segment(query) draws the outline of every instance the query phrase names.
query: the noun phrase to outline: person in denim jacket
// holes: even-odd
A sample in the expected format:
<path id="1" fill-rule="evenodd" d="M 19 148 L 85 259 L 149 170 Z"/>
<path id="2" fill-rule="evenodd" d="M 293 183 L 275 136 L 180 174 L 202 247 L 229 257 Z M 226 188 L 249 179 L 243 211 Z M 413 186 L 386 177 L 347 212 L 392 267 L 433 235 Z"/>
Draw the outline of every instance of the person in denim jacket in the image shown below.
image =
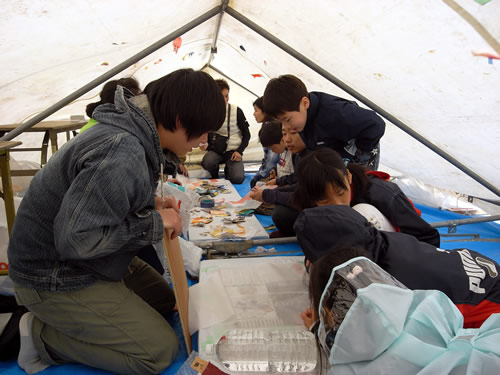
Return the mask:
<path id="1" fill-rule="evenodd" d="M 163 163 L 167 174 L 176 168 L 175 157 L 165 158 L 162 149 L 180 156 L 207 141 L 207 132 L 217 130 L 225 119 L 225 102 L 215 82 L 207 73 L 183 68 L 148 84 L 142 95 L 129 97 L 120 85 L 116 91 L 114 104 L 102 104 L 93 113 L 94 119 L 105 126 L 97 126 L 66 143 L 35 176 L 19 208 L 8 246 L 9 274 L 14 282 L 16 299 L 30 311 L 20 321 L 21 348 L 18 363 L 29 375 L 38 372 L 50 365 L 75 362 L 121 374 L 150 374 L 162 372 L 175 357 L 178 345 L 177 337 L 165 318 L 175 306 L 173 292 L 157 272 L 135 256 L 138 249 L 161 240 L 165 229 L 172 230 L 172 238 L 182 232 L 182 226 L 174 198 L 162 199 L 154 195 Z"/>

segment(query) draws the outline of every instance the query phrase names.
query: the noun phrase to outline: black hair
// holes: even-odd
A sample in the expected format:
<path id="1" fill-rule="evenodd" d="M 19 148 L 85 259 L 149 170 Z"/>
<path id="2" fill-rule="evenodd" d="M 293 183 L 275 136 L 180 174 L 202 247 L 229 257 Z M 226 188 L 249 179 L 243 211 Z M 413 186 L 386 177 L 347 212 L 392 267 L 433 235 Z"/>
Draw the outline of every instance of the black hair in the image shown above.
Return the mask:
<path id="1" fill-rule="evenodd" d="M 282 114 L 286 111 L 298 111 L 300 107 L 300 103 L 303 97 L 309 97 L 308 92 L 304 83 L 298 78 L 292 75 L 282 75 L 277 78 L 274 78 L 269 81 L 266 87 L 263 98 L 263 104 L 267 114 L 272 117 L 276 117 Z"/>
<path id="2" fill-rule="evenodd" d="M 369 253 L 364 249 L 358 246 L 350 246 L 341 244 L 332 248 L 324 255 L 317 260 L 311 267 L 309 281 L 309 297 L 312 309 L 313 309 L 316 317 L 319 317 L 319 308 L 320 300 L 329 280 L 333 269 L 338 266 L 356 257 L 365 257 L 369 259 L 372 259 Z"/>
<path id="3" fill-rule="evenodd" d="M 175 131 L 177 117 L 185 130 L 188 140 L 195 139 L 210 131 L 216 131 L 221 127 L 226 115 L 225 102 L 220 90 L 213 78 L 207 73 L 190 69 L 180 69 L 148 84 L 144 91 L 148 98 L 156 123 L 162 125 L 166 130 Z"/>
<path id="4" fill-rule="evenodd" d="M 348 188 L 346 183 L 347 169 L 352 174 L 352 186 L 351 190 L 352 194 L 351 204 L 358 203 L 367 191 L 370 185 L 370 180 L 366 173 L 367 169 L 359 165 L 350 163 L 346 168 L 344 161 L 337 152 L 331 149 L 325 147 L 308 153 L 305 157 L 301 158 L 296 171 L 297 187 L 293 195 L 293 204 L 300 210 L 317 206 L 315 202 L 326 199 L 327 189 L 327 184 L 332 184 L 339 194 Z"/>
<path id="5" fill-rule="evenodd" d="M 283 136 L 282 134 L 281 121 L 268 121 L 264 122 L 261 128 L 258 133 L 259 139 L 263 147 L 270 147 L 275 144 L 279 144 Z"/>
<path id="6" fill-rule="evenodd" d="M 371 259 L 371 257 L 367 251 L 360 247 L 343 245 L 339 245 L 329 250 L 329 251 L 315 262 L 311 267 L 309 278 L 309 286 L 308 286 L 310 305 L 313 311 L 314 316 L 319 319 L 321 297 L 329 281 L 334 268 L 356 257 L 360 257 L 362 256 Z M 322 363 L 322 349 L 319 342 L 317 329 L 315 332 L 316 343 L 320 357 L 320 363 Z M 338 275 L 334 275 L 333 283 L 337 283 L 341 280 Z M 328 300 L 325 305 L 329 305 Z M 322 374 L 322 369 L 320 369 L 320 373 Z"/>
<path id="7" fill-rule="evenodd" d="M 317 201 L 325 199 L 327 191 L 327 184 L 331 183 L 340 193 L 348 188 L 346 182 L 347 170 L 343 160 L 338 153 L 328 148 L 320 148 L 320 149 L 310 152 L 300 160 L 296 170 L 297 186 L 293 196 L 293 204 L 301 210 L 308 208 L 315 207 Z"/>
<path id="8" fill-rule="evenodd" d="M 364 202 L 363 198 L 369 188 L 371 184 L 370 177 L 366 174 L 369 170 L 369 169 L 361 165 L 353 163 L 348 163 L 347 168 L 352 176 L 352 187 L 351 189 L 352 193 L 351 206 L 355 206 L 353 205 Z"/>
<path id="9" fill-rule="evenodd" d="M 118 85 L 122 86 L 130 91 L 134 95 L 139 95 L 141 92 L 138 81 L 130 76 L 126 78 L 120 78 L 122 79 L 108 81 L 103 87 L 100 93 L 100 101 L 88 104 L 86 108 L 86 112 L 87 116 L 91 118 L 95 109 L 102 104 L 108 103 L 113 104 L 114 100 L 115 92 Z"/>
<path id="10" fill-rule="evenodd" d="M 264 109 L 263 96 L 259 97 L 253 102 L 254 107 L 255 106 L 258 107 L 261 111 L 265 113 Z"/>
<path id="11" fill-rule="evenodd" d="M 227 89 L 229 92 L 229 86 L 226 80 L 222 79 L 216 79 L 215 81 L 217 85 L 218 86 L 220 91 Z"/>
<path id="12" fill-rule="evenodd" d="M 275 118 L 267 114 L 267 113 L 264 108 L 263 97 L 263 96 L 259 97 L 253 102 L 253 105 L 258 107 L 264 114 L 264 122 L 271 121 L 275 120 Z M 266 147 L 268 146 L 263 146 Z"/>

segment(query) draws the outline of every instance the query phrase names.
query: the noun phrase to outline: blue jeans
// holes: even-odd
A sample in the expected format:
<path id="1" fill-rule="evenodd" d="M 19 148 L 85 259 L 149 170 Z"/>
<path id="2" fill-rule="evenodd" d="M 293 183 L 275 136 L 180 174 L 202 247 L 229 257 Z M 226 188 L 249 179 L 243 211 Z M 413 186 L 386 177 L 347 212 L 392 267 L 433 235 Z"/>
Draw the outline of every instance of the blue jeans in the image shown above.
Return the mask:
<path id="1" fill-rule="evenodd" d="M 264 152 L 264 157 L 262 161 L 262 164 L 255 176 L 257 178 L 263 178 L 268 177 L 272 169 L 275 168 L 278 163 L 280 159 L 280 155 L 275 153 L 271 151 L 271 149 L 265 147 L 263 148 Z"/>

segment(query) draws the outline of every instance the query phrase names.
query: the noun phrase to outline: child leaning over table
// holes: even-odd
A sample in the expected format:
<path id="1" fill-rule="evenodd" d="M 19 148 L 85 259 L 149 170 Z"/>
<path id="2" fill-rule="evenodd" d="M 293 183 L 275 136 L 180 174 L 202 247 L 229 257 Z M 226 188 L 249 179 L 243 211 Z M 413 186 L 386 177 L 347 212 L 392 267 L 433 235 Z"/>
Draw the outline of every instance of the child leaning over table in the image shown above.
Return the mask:
<path id="1" fill-rule="evenodd" d="M 164 318 L 175 306 L 174 294 L 163 278 L 149 266 L 135 256 L 138 249 L 161 240 L 165 229 L 171 229 L 173 238 L 181 232 L 182 227 L 175 200 L 156 197 L 155 192 L 162 164 L 166 172 L 177 168 L 164 158 L 162 148 L 180 156 L 207 141 L 207 132 L 217 130 L 225 119 L 225 102 L 216 83 L 207 73 L 182 68 L 148 84 L 142 95 L 131 97 L 120 86 L 116 91 L 114 106 L 99 106 L 92 115 L 101 125 L 79 135 L 64 145 L 34 177 L 18 211 L 8 248 L 9 274 L 13 281 L 17 302 L 30 310 L 20 319 L 21 346 L 17 364 L 29 374 L 36 373 L 53 364 L 78 363 L 120 374 L 154 374 L 162 372 L 175 357 L 178 346 L 177 336 Z"/>
<path id="2" fill-rule="evenodd" d="M 277 230 L 269 235 L 271 238 L 287 236 L 294 236 L 295 234 L 293 227 L 295 220 L 299 213 L 292 203 L 292 195 L 296 188 L 295 180 L 295 174 L 293 173 L 279 178 L 283 181 L 282 185 L 275 185 L 277 180 L 271 180 L 265 183 L 267 188 L 253 188 L 250 194 L 250 198 L 259 201 L 275 205 L 272 214 L 272 218 Z M 307 151 L 304 143 L 298 132 L 292 131 L 290 129 L 282 128 L 282 134 L 285 145 L 292 155 L 292 159 L 294 168 Z"/>
<path id="3" fill-rule="evenodd" d="M 259 132 L 259 139 L 263 147 L 270 149 L 274 153 L 279 154 L 279 161 L 276 167 L 276 173 L 274 179 L 277 181 L 272 181 L 273 184 L 282 185 L 286 185 L 286 181 L 284 177 L 294 173 L 292 157 L 292 153 L 287 148 L 284 140 L 280 121 L 272 120 L 274 121 L 266 121 L 262 126 Z"/>
<path id="4" fill-rule="evenodd" d="M 322 92 L 308 92 L 304 83 L 298 77 L 287 74 L 271 79 L 267 85 L 264 94 L 264 105 L 267 114 L 282 121 L 282 126 L 300 132 L 308 150 L 314 150 L 320 147 L 327 147 L 336 151 L 348 162 L 360 164 L 372 170 L 377 170 L 380 156 L 380 147 L 379 142 L 385 131 L 385 122 L 373 111 L 359 107 L 356 102 L 351 101 Z"/>

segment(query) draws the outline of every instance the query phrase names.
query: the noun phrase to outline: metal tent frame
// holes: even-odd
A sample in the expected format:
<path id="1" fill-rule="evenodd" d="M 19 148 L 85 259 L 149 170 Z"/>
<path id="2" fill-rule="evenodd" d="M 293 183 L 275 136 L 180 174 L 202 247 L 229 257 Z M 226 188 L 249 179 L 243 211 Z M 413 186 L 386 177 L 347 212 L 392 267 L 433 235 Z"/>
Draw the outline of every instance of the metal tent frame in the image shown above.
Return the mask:
<path id="1" fill-rule="evenodd" d="M 73 101 L 155 51 L 169 43 L 185 33 L 218 15 L 219 18 L 212 42 L 209 60 L 206 66 L 216 70 L 210 65 L 217 50 L 217 41 L 224 13 L 226 13 L 272 43 L 321 76 L 337 86 L 379 114 L 416 140 L 437 154 L 496 195 L 500 198 L 500 190 L 492 184 L 444 151 L 397 118 L 382 108 L 306 57 L 228 5 L 229 0 L 222 0 L 221 4 L 204 13 L 141 51 L 72 93 L 32 118 L 22 125 L 3 136 L 0 141 L 8 141 L 12 139 L 59 110 Z"/>

